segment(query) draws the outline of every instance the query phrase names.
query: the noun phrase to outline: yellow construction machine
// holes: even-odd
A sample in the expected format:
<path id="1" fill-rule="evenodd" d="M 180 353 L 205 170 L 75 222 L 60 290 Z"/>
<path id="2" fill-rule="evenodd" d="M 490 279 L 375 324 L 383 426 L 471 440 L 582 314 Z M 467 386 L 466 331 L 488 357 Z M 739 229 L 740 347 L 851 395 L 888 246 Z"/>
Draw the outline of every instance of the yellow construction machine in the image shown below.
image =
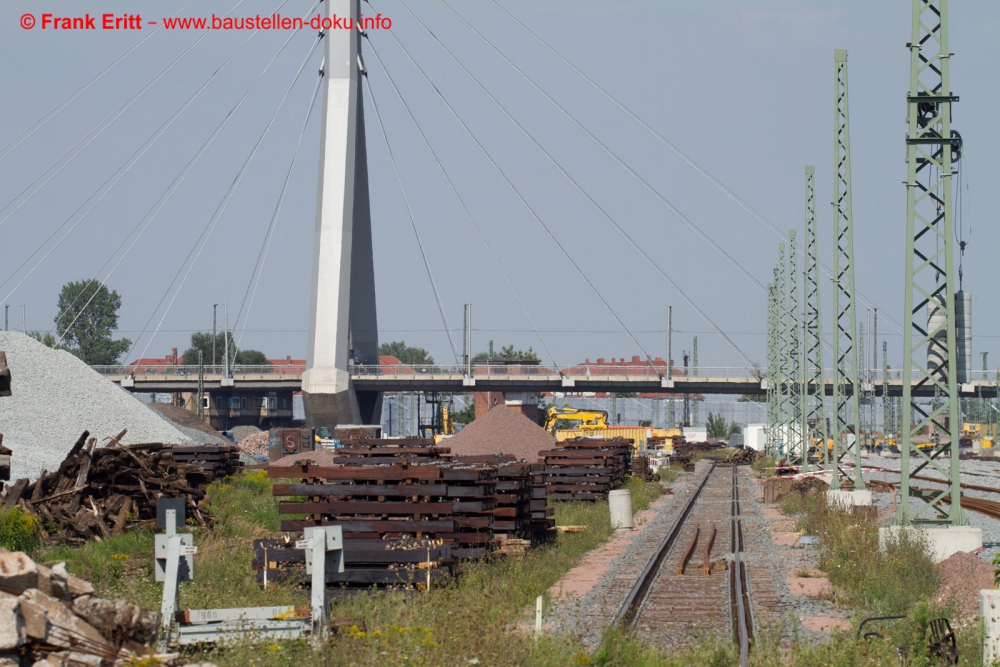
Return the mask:
<path id="1" fill-rule="evenodd" d="M 547 409 L 544 429 L 554 434 L 556 423 L 561 420 L 575 422 L 579 422 L 578 428 L 582 430 L 591 430 L 606 429 L 608 425 L 608 412 L 596 410 L 591 411 L 579 409 L 567 406 L 563 407 L 552 405 Z"/>

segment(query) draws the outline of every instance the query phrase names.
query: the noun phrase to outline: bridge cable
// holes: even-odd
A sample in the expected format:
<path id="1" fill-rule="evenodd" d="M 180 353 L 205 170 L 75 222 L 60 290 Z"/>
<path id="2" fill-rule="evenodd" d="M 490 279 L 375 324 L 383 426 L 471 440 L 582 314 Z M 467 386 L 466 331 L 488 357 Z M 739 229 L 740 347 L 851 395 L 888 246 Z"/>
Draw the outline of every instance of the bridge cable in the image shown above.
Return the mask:
<path id="1" fill-rule="evenodd" d="M 213 31 L 208 30 L 190 45 L 142 86 L 129 98 L 101 121 L 93 129 L 9 201 L 1 207 L 0 211 L 7 209 L 69 155 L 74 154 L 67 160 L 5 217 L 0 222 L 1 227 L 42 189 L 67 167 L 112 125 L 119 118 L 137 102 L 164 76 Z M 240 0 L 227 14 L 235 10 L 245 0 Z"/>
<path id="2" fill-rule="evenodd" d="M 398 0 L 400 5 L 404 8 L 473 81 L 507 117 L 535 146 L 567 180 L 605 219 L 612 227 L 647 263 L 664 281 L 668 283 L 681 298 L 705 321 L 742 361 L 752 366 L 753 364 L 739 348 L 684 292 L 638 245 L 631 237 L 579 184 L 506 109 L 436 36 L 402 1 Z"/>
<path id="3" fill-rule="evenodd" d="M 162 25 L 158 26 L 129 48 L 78 88 L 50 109 L 0 148 L 0 162 L 50 121 L 76 99 L 90 88 L 160 30 Z M 194 0 L 189 0 L 173 14 L 168 18 L 173 18 L 193 3 Z M 14 142 L 18 143 L 11 147 Z"/>
<path id="4" fill-rule="evenodd" d="M 382 61 L 378 55 L 370 39 L 368 39 L 369 49 L 382 70 L 428 150 L 463 209 L 498 270 L 511 292 L 556 369 L 558 372 L 559 366 L 541 333 L 528 312 L 521 299 L 506 273 L 503 269 L 485 236 L 436 153 L 431 146 L 426 136 Z"/>
<path id="5" fill-rule="evenodd" d="M 200 234 L 155 308 L 143 328 L 143 333 L 147 330 L 150 323 L 193 254 L 195 255 L 145 347 L 140 356 L 144 356 L 164 320 L 205 248 L 255 155 L 281 107 L 280 104 L 237 174 L 220 203 Z M 216 136 L 261 80 L 271 66 L 282 53 L 299 30 L 294 30 L 267 64 L 226 117 L 215 133 Z M 318 37 L 310 49 L 306 59 L 314 52 L 320 38 Z M 141 337 L 141 333 L 126 355 L 130 356 Z M 311 13 L 317 2 L 306 12 L 306 16 Z"/>
<path id="6" fill-rule="evenodd" d="M 417 70 L 438 95 L 445 105 L 503 179 L 550 239 L 595 295 L 608 312 L 637 347 L 649 359 L 649 355 L 635 337 L 628 329 L 594 285 L 530 205 L 524 198 L 516 187 L 471 131 L 433 82 L 428 77 L 395 35 L 393 31 L 387 31 Z"/>
<path id="7" fill-rule="evenodd" d="M 707 170 L 701 166 L 614 96 L 551 46 L 541 37 L 494 0 L 489 1 L 555 56 L 587 82 L 596 90 L 676 155 L 764 226 L 782 241 L 787 243 L 787 236 L 778 226 L 759 213 L 756 209 Z M 900 323 L 886 312 L 885 317 L 890 327 L 901 335 Z M 827 277 L 833 278 L 832 269 L 825 262 L 819 261 L 820 268 Z M 865 295 L 860 290 L 856 290 L 858 295 L 864 303 L 876 308 L 875 302 Z M 796 243 L 796 249 L 800 256 L 804 256 L 804 246 Z"/>
<path id="8" fill-rule="evenodd" d="M 599 146 L 610 157 L 663 205 L 673 213 L 742 275 L 747 282 L 762 294 L 766 294 L 766 290 L 759 281 L 705 234 L 670 202 L 630 167 L 617 155 L 548 94 L 450 6 L 444 1 L 440 1 L 475 34 L 516 71 L 580 130 Z M 485 88 L 480 82 L 476 81 L 479 86 L 521 131 L 536 146 L 576 189 L 585 198 L 598 210 L 605 219 L 629 244 L 674 290 L 742 360 L 752 365 L 750 361 L 735 344 L 680 288 L 619 225 L 555 160 L 527 131 Z M 476 80 L 463 66 L 464 71 Z M 453 60 L 459 61 L 452 55 Z"/>
<path id="9" fill-rule="evenodd" d="M 766 296 L 767 290 L 762 283 L 688 218 L 671 202 L 643 178 L 551 96 L 546 92 L 520 68 L 516 65 L 491 42 L 444 0 L 440 2 L 551 104 L 600 148 L 634 180 L 647 191 L 740 274 L 746 281 L 760 293 Z"/>
<path id="10" fill-rule="evenodd" d="M 317 100 L 324 75 L 321 71 L 317 78 L 291 161 L 283 183 L 282 188 L 254 269 L 256 276 L 256 282 L 252 273 L 252 275 L 235 321 L 238 323 L 249 293 L 249 304 L 247 308 L 247 315 L 243 319 L 243 326 L 235 346 L 235 353 L 238 354 L 250 315 L 271 243 L 280 215 L 292 172 L 296 162 L 306 130 Z M 252 292 L 249 291 L 252 284 Z"/>
<path id="11" fill-rule="evenodd" d="M 423 243 L 420 237 L 404 186 L 403 186 L 387 135 L 379 112 L 373 91 L 366 74 L 363 79 L 368 83 L 369 93 L 377 121 L 384 140 L 393 170 L 397 180 L 418 246 L 446 332 L 456 363 L 461 361 L 454 340 L 438 288 L 434 279 L 431 267 L 427 257 Z"/>
<path id="12" fill-rule="evenodd" d="M 37 254 L 84 208 L 91 199 L 104 189 L 103 193 L 91 205 L 45 254 L 40 258 L 28 272 L 0 302 L 2 304 L 30 277 L 92 211 L 97 206 L 152 147 L 211 81 L 226 67 L 255 35 L 251 35 L 210 78 L 141 145 L 58 227 L 0 284 L 0 288 L 8 282 Z M 284 0 L 283 4 L 289 0 Z"/>
<path id="13" fill-rule="evenodd" d="M 227 114 L 214 131 L 172 181 L 153 204 L 137 222 L 88 283 L 96 282 L 99 274 L 110 263 L 143 221 L 147 220 L 141 230 L 89 298 L 57 341 L 57 345 L 71 329 L 79 317 L 83 314 L 100 291 L 135 246 L 163 208 L 169 201 L 218 136 L 242 102 L 242 100 L 227 113 Z M 254 38 L 255 32 L 232 54 L 186 102 L 184 107 L 190 104 L 235 57 L 250 40 Z M 86 290 L 82 290 L 65 311 L 70 311 Z M 47 332 L 49 333 L 58 326 L 58 322 Z M 138 333 L 145 333 L 145 328 Z"/>

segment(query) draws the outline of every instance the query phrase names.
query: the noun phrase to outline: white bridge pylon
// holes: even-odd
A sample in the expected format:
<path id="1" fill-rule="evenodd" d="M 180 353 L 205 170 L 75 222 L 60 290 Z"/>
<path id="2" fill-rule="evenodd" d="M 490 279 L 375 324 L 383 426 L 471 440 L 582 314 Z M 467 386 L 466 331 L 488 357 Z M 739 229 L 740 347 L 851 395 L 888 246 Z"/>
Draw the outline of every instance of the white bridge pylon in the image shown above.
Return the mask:
<path id="1" fill-rule="evenodd" d="M 353 390 L 348 367 L 352 358 L 371 367 L 378 365 L 378 342 L 367 157 L 361 79 L 363 67 L 360 52 L 360 0 L 325 0 L 326 16 L 352 17 L 354 29 L 330 29 L 325 36 L 324 84 L 319 179 L 306 370 L 301 379 L 307 419 L 311 425 L 378 423 L 380 417 L 381 393 Z"/>

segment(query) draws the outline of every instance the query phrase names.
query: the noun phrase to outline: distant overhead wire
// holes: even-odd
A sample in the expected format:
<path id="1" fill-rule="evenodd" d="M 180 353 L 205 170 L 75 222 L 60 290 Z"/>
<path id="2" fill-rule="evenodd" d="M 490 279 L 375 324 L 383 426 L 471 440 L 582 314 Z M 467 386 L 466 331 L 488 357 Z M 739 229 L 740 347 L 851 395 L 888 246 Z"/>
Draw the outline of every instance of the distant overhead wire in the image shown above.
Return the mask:
<path id="1" fill-rule="evenodd" d="M 0 147 L 0 161 L 33 135 L 82 94 L 89 89 L 159 31 L 163 24 L 158 24 L 156 28 L 149 32 L 142 38 L 76 89 L 23 130 L 8 141 L 4 146 Z M 193 3 L 194 0 L 188 0 L 188 2 L 179 8 L 170 18 L 174 17 Z"/>
<path id="2" fill-rule="evenodd" d="M 222 200 L 196 240 L 144 326 L 143 332 L 147 331 L 149 325 L 173 286 L 184 273 L 179 284 L 140 356 L 144 356 L 154 338 L 190 274 L 196 264 L 241 181 L 281 107 L 279 105 L 264 131 L 258 139 L 227 191 Z M 217 136 L 223 127 L 247 98 L 280 55 L 298 32 L 294 29 L 275 54 L 264 67 L 220 125 L 213 136 Z M 125 356 L 130 356 L 142 336 L 140 335 Z M 319 41 L 319 36 L 310 49 L 306 59 L 311 56 Z M 305 16 L 309 15 L 317 5 L 318 1 L 310 7 Z M 195 258 L 188 264 L 193 254 Z M 188 265 L 187 272 L 183 269 Z"/>
<path id="3" fill-rule="evenodd" d="M 504 270 L 482 231 L 438 156 L 430 144 L 426 136 L 381 59 L 369 38 L 369 49 L 382 70 L 432 157 L 461 206 L 494 263 L 498 271 L 504 280 L 553 364 L 558 370 L 559 366 L 547 343 L 528 312 L 515 288 Z"/>
<path id="4" fill-rule="evenodd" d="M 596 90 L 676 155 L 764 226 L 782 241 L 788 241 L 785 233 L 736 193 L 696 162 L 619 100 L 565 57 L 495 0 L 489 1 L 561 61 L 586 81 Z M 898 333 L 902 333 L 899 322 L 886 313 L 885 315 L 889 325 Z M 832 271 L 827 263 L 822 262 L 818 262 L 825 275 L 832 277 Z M 869 305 L 876 305 L 858 289 L 857 295 Z M 797 243 L 796 250 L 800 255 L 804 255 L 804 247 Z"/>
<path id="5" fill-rule="evenodd" d="M 628 329 L 598 290 L 530 205 L 499 165 L 476 137 L 405 47 L 391 29 L 388 33 L 400 48 L 424 79 L 433 89 L 445 105 L 509 187 L 518 199 L 539 225 L 552 242 L 589 288 L 616 322 L 642 353 L 649 359 L 649 355 L 632 333 Z"/>
<path id="6" fill-rule="evenodd" d="M 9 201 L 1 207 L 0 211 L 7 209 L 62 161 L 61 166 L 49 175 L 47 179 L 25 198 L 9 213 L 0 222 L 0 227 L 4 224 L 71 163 L 97 139 L 120 117 L 145 95 L 152 87 L 213 31 L 207 30 L 159 71 L 114 111 L 97 124 L 95 128 L 82 138 L 36 178 Z M 240 0 L 227 14 L 231 13 L 245 0 Z M 65 160 L 72 152 L 72 156 Z"/>
<path id="7" fill-rule="evenodd" d="M 693 310 L 708 324 L 736 355 L 748 365 L 752 365 L 751 361 L 699 307 L 684 292 L 648 255 L 593 197 L 588 194 L 579 184 L 509 112 L 436 36 L 403 2 L 399 0 L 399 4 L 407 11 L 449 56 L 532 143 L 584 198 L 592 205 L 611 226 L 684 301 Z M 649 358 L 640 344 L 640 349 Z"/>
<path id="8" fill-rule="evenodd" d="M 411 207 L 396 164 L 395 160 L 374 95 L 369 81 L 368 89 L 376 119 L 387 149 L 388 154 L 404 203 L 429 280 L 452 351 L 456 361 L 460 360 L 447 318 L 444 306 L 422 241 L 413 214 Z M 363 80 L 368 81 L 367 75 Z"/>

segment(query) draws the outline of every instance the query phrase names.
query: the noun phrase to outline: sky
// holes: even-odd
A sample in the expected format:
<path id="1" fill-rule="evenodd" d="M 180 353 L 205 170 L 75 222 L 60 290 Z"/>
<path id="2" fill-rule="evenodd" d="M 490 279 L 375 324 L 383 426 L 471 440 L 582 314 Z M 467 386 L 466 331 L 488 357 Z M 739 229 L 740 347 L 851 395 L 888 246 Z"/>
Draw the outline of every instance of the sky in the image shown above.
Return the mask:
<path id="1" fill-rule="evenodd" d="M 71 280 L 103 279 L 122 296 L 118 334 L 135 342 L 127 357 L 158 357 L 187 347 L 192 332 L 210 330 L 216 303 L 221 330 L 225 309 L 240 344 L 279 358 L 305 356 L 322 105 L 310 107 L 321 61 L 315 31 L 102 30 L 66 32 L 40 28 L 42 13 L 73 16 L 136 12 L 136 2 L 47 1 L 0 4 L 0 304 L 10 305 L 10 328 L 34 330 L 51 330 L 60 286 Z M 439 0 L 377 0 L 364 8 L 392 19 L 390 30 L 370 30 L 362 49 L 371 90 L 365 89 L 378 321 L 381 341 L 401 340 L 426 348 L 440 364 L 451 362 L 453 354 L 417 242 L 418 233 L 460 355 L 463 304 L 472 303 L 474 351 L 511 344 L 559 364 L 666 353 L 666 307 L 673 305 L 675 361 L 698 339 L 701 368 L 743 365 L 739 357 L 440 47 L 414 14 L 685 295 L 753 362 L 766 362 L 766 303 L 759 291 L 543 97 Z M 905 145 L 911 2 L 723 0 L 681 1 L 496 0 L 779 229 L 804 233 L 804 166 L 815 165 L 821 260 L 832 263 L 834 49 L 848 49 L 857 288 L 879 308 L 879 341 L 888 341 L 891 365 L 899 366 L 905 249 Z M 780 239 L 604 98 L 488 1 L 447 2 L 676 209 L 761 283 L 770 281 Z M 964 288 L 973 295 L 974 368 L 985 351 L 1000 364 L 1000 311 L 993 302 L 993 251 L 1000 239 L 987 205 L 988 185 L 1000 176 L 984 156 L 996 153 L 1000 136 L 990 129 L 1000 93 L 993 80 L 1000 29 L 1000 4 L 984 0 L 951 2 L 953 122 L 964 138 L 961 218 Z M 315 15 L 313 0 L 162 0 L 144 21 L 170 16 L 236 15 Z M 512 285 L 507 284 L 406 114 L 386 71 L 423 129 Z M 517 189 L 515 195 L 395 41 L 401 43 Z M 133 51 L 26 139 L 22 133 L 134 45 Z M 373 93 L 413 216 L 412 224 L 371 103 Z M 829 280 L 821 286 L 826 336 L 832 324 Z M 288 184 L 269 244 L 268 235 L 287 175 Z M 30 31 L 20 25 L 26 12 L 40 21 Z"/>

